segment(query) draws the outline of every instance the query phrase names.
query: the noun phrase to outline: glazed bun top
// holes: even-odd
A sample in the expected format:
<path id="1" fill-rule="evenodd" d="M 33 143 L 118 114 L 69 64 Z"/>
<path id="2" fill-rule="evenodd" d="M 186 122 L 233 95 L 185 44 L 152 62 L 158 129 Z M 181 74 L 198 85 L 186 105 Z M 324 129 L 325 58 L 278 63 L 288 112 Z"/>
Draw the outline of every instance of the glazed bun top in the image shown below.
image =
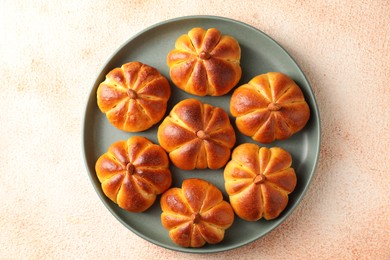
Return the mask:
<path id="1" fill-rule="evenodd" d="M 153 143 L 146 138 L 138 136 L 133 136 L 127 140 L 123 140 L 115 142 L 109 147 L 108 151 L 99 157 L 95 165 L 96 174 L 100 182 L 104 194 L 120 207 L 131 212 L 142 212 L 148 209 L 155 202 L 156 196 L 169 188 L 172 182 L 171 173 L 169 167 L 169 160 L 165 151 L 158 145 Z"/>
<path id="2" fill-rule="evenodd" d="M 97 102 L 100 109 L 107 117 L 110 123 L 121 130 L 129 132 L 137 132 L 145 130 L 149 128 L 161 120 L 165 114 L 168 100 L 170 98 L 171 90 L 167 79 L 156 69 L 148 65 L 135 61 L 124 64 L 119 68 L 115 68 L 106 75 L 105 81 L 100 84 L 97 91 Z"/>
<path id="3" fill-rule="evenodd" d="M 269 72 L 269 73 L 256 76 L 246 84 L 240 86 L 234 91 L 230 101 L 230 112 L 236 119 L 236 125 L 239 131 L 245 135 L 250 136 L 255 140 L 261 143 L 269 143 L 275 140 L 285 140 L 303 128 L 309 120 L 310 114 L 309 107 L 299 86 L 290 78 L 286 75 L 278 72 Z"/>
<path id="4" fill-rule="evenodd" d="M 236 142 L 236 136 L 227 113 L 222 108 L 216 107 L 203 103 L 196 99 L 186 99 L 174 106 L 170 113 L 159 126 L 157 135 L 160 145 L 168 152 L 172 163 L 179 168 L 186 170 L 211 168 L 209 169 L 217 169 L 223 167 L 230 158 L 231 149 Z"/>
<path id="5" fill-rule="evenodd" d="M 181 89 L 193 95 L 202 96 L 208 95 L 213 96 L 220 96 L 229 92 L 239 81 L 242 73 L 240 63 L 241 53 L 241 49 L 236 39 L 228 35 L 223 35 L 219 30 L 212 28 L 206 30 L 202 28 L 193 28 L 188 33 L 181 36 L 176 40 L 175 47 L 167 56 L 167 64 L 170 69 L 170 76 L 174 84 Z"/>

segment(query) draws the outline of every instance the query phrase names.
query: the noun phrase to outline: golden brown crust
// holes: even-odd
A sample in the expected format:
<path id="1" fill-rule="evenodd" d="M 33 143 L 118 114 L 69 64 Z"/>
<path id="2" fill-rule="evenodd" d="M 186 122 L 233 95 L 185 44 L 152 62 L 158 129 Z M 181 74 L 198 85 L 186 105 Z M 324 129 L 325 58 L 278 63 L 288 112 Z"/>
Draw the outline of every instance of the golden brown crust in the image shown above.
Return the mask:
<path id="1" fill-rule="evenodd" d="M 179 168 L 186 170 L 210 168 L 211 169 L 217 169 L 223 167 L 230 158 L 231 149 L 235 143 L 236 139 L 235 133 L 227 114 L 223 109 L 203 103 L 196 99 L 187 99 L 178 103 L 171 111 L 158 128 L 158 140 L 161 146 L 168 152 L 172 163 Z"/>
<path id="2" fill-rule="evenodd" d="M 186 34 L 179 37 L 175 44 L 175 48 L 167 55 L 167 64 L 170 69 L 170 76 L 174 84 L 181 89 L 189 93 L 199 96 L 211 95 L 212 96 L 220 96 L 229 92 L 239 81 L 242 73 L 240 64 L 241 52 L 239 44 L 233 37 L 226 35 L 222 35 L 220 31 L 214 28 L 206 30 L 202 28 L 193 28 Z"/>
<path id="3" fill-rule="evenodd" d="M 122 65 L 121 68 L 115 68 L 106 75 L 105 81 L 100 84 L 97 91 L 97 102 L 100 109 L 107 117 L 110 123 L 119 129 L 130 132 L 136 132 L 146 130 L 161 120 L 165 114 L 168 100 L 171 93 L 169 82 L 158 70 L 148 65 L 134 61 Z"/>
<path id="4" fill-rule="evenodd" d="M 154 203 L 157 195 L 162 193 L 170 187 L 172 182 L 171 173 L 169 169 L 169 161 L 166 152 L 159 146 L 142 137 L 130 137 L 127 141 L 119 141 L 111 145 L 106 153 L 99 157 L 96 163 L 95 168 L 98 179 L 101 183 L 104 194 L 124 209 L 131 212 L 142 212 L 148 209 Z"/>
<path id="5" fill-rule="evenodd" d="M 267 148 L 258 146 L 255 144 L 245 143 L 233 149 L 232 158 L 227 164 L 224 171 L 225 188 L 229 196 L 230 202 L 235 212 L 239 217 L 248 221 L 256 221 L 263 217 L 268 220 L 278 217 L 288 204 L 288 196 L 295 188 L 297 181 L 295 171 L 291 168 L 292 160 L 291 155 L 283 149 L 278 147 Z"/>
<path id="6" fill-rule="evenodd" d="M 310 114 L 310 109 L 304 98 L 302 91 L 293 80 L 284 74 L 276 72 L 270 72 L 255 77 L 248 83 L 237 88 L 232 95 L 230 103 L 230 112 L 236 119 L 236 125 L 240 132 L 251 137 L 255 140 L 262 143 L 269 143 L 275 140 L 282 140 L 286 139 L 303 128 L 309 120 Z"/>
<path id="7" fill-rule="evenodd" d="M 198 179 L 188 179 L 183 181 L 182 188 L 172 188 L 163 193 L 160 203 L 162 209 L 161 220 L 163 225 L 169 232 L 170 238 L 177 244 L 183 247 L 202 247 L 205 243 L 214 244 L 221 242 L 224 238 L 225 230 L 231 226 L 234 220 L 234 213 L 229 203 L 223 200 L 222 192 L 217 187 L 206 181 Z"/>

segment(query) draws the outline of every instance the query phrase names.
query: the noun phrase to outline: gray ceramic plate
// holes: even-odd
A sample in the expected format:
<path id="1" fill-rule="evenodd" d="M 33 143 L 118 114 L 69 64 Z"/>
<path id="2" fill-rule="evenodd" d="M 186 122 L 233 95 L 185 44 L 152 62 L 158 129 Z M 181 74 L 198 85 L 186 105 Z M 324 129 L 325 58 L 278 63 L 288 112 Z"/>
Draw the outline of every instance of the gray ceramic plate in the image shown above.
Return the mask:
<path id="1" fill-rule="evenodd" d="M 312 90 L 302 71 L 286 51 L 267 35 L 256 29 L 241 22 L 220 17 L 204 16 L 193 16 L 174 19 L 162 22 L 146 29 L 133 37 L 117 50 L 104 66 L 94 84 L 86 107 L 83 134 L 83 146 L 85 163 L 94 188 L 108 210 L 125 226 L 130 230 L 141 237 L 157 245 L 174 250 L 193 253 L 211 253 L 225 251 L 245 245 L 262 237 L 282 223 L 286 218 L 300 202 L 309 185 L 315 170 L 319 154 L 320 140 L 320 124 L 317 106 Z M 182 248 L 174 244 L 161 224 L 160 219 L 161 210 L 158 197 L 157 201 L 150 209 L 143 213 L 130 213 L 121 209 L 104 195 L 94 169 L 95 163 L 99 156 L 107 151 L 108 147 L 114 142 L 120 140 L 126 140 L 133 135 L 141 135 L 157 143 L 156 126 L 144 132 L 132 134 L 118 130 L 110 124 L 97 107 L 96 92 L 98 85 L 105 79 L 105 75 L 115 67 L 119 67 L 124 63 L 136 60 L 150 65 L 156 68 L 169 79 L 169 70 L 166 64 L 166 55 L 174 47 L 175 41 L 180 35 L 186 33 L 193 27 L 218 28 L 222 33 L 231 35 L 239 41 L 242 51 L 241 63 L 243 72 L 242 78 L 238 85 L 248 82 L 254 76 L 271 71 L 280 71 L 294 79 L 301 88 L 311 109 L 311 118 L 303 130 L 287 140 L 275 142 L 267 146 L 279 146 L 289 151 L 293 158 L 293 166 L 297 173 L 298 181 L 296 189 L 290 196 L 289 204 L 285 210 L 277 219 L 270 221 L 261 220 L 256 222 L 247 222 L 236 217 L 232 226 L 226 231 L 224 240 L 220 243 L 215 245 L 207 245 L 201 248 Z M 205 179 L 217 186 L 224 194 L 226 201 L 228 198 L 224 189 L 223 170 L 182 171 L 172 166 L 173 186 L 181 187 L 182 180 L 192 177 Z M 200 98 L 203 102 L 224 108 L 228 113 L 230 94 L 220 97 L 208 97 Z M 169 101 L 167 112 L 179 101 L 186 98 L 195 97 L 181 91 L 171 83 L 172 91 L 172 96 Z M 250 138 L 240 135 L 237 130 L 237 145 L 244 142 L 253 142 Z"/>

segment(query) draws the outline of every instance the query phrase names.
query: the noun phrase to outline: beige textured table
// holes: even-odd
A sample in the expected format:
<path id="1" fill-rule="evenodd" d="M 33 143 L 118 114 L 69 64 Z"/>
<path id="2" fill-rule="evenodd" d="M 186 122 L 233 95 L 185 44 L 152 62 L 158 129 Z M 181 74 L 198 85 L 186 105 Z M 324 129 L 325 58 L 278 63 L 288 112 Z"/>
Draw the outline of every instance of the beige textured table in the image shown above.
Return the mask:
<path id="1" fill-rule="evenodd" d="M 0 200 L 0 258 L 61 259 L 65 258 L 98 259 L 170 259 L 220 259 L 258 259 L 354 259 L 359 258 L 390 259 L 390 151 L 390 2 L 385 0 L 369 1 L 260 1 L 179 1 L 174 0 L 166 1 L 18 1 L 2 0 L 0 11 L 0 112 Z M 83 162 L 81 141 L 82 121 L 86 101 L 96 76 L 110 55 L 129 38 L 146 27 L 170 18 L 198 14 L 223 16 L 245 22 L 265 32 L 281 44 L 294 58 L 307 76 L 316 96 L 321 115 L 322 131 L 321 156 L 315 176 L 309 189 L 301 203 L 285 222 L 266 236 L 250 244 L 228 252 L 211 255 L 196 255 L 180 253 L 161 248 L 142 239 L 128 230 L 114 218 L 104 206 L 93 189 Z"/>

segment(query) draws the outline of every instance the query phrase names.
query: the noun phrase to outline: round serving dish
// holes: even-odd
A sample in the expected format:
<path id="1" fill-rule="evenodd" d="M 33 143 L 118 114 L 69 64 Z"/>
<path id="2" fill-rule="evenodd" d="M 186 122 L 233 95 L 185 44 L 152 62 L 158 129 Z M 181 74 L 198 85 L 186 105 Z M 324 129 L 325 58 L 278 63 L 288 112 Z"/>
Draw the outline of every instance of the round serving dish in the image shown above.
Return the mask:
<path id="1" fill-rule="evenodd" d="M 302 199 L 309 185 L 314 174 L 319 156 L 321 133 L 319 114 L 314 94 L 303 72 L 289 54 L 276 42 L 260 30 L 239 21 L 221 17 L 209 16 L 189 16 L 164 21 L 147 28 L 131 38 L 125 43 L 111 56 L 98 75 L 93 85 L 85 110 L 82 142 L 85 162 L 90 179 L 98 195 L 108 210 L 127 228 L 144 239 L 162 247 L 178 251 L 192 253 L 214 253 L 234 249 L 259 239 L 281 224 L 297 206 Z M 96 98 L 96 92 L 99 85 L 104 80 L 107 73 L 114 68 L 131 61 L 140 61 L 156 68 L 169 80 L 169 69 L 166 63 L 166 57 L 169 51 L 174 48 L 175 41 L 181 35 L 186 33 L 194 27 L 217 28 L 224 34 L 229 34 L 237 39 L 241 47 L 241 64 L 243 73 L 240 81 L 237 86 L 246 83 L 252 78 L 257 75 L 272 71 L 278 71 L 287 74 L 300 86 L 311 111 L 311 117 L 303 130 L 284 141 L 276 141 L 268 145 L 258 144 L 267 147 L 278 146 L 284 148 L 291 153 L 298 181 L 296 188 L 289 198 L 289 202 L 287 207 L 278 218 L 268 221 L 262 219 L 256 222 L 250 222 L 239 219 L 236 215 L 233 225 L 226 231 L 224 240 L 220 243 L 215 245 L 207 245 L 201 248 L 182 248 L 173 243 L 169 237 L 168 232 L 162 225 L 160 219 L 161 210 L 159 201 L 160 195 L 152 207 L 143 213 L 130 213 L 120 208 L 104 195 L 95 172 L 95 163 L 99 156 L 106 152 L 110 145 L 119 140 L 125 140 L 134 135 L 143 136 L 158 144 L 156 132 L 159 124 L 146 131 L 137 133 L 129 133 L 121 131 L 112 126 L 98 108 Z M 173 186 L 180 187 L 183 180 L 189 178 L 201 178 L 214 184 L 223 192 L 225 200 L 229 200 L 224 188 L 223 170 L 205 170 L 183 171 L 171 165 Z M 232 91 L 226 95 L 219 97 L 198 97 L 188 94 L 174 86 L 170 80 L 172 95 L 168 103 L 167 114 L 178 101 L 188 98 L 197 98 L 205 103 L 221 107 L 228 112 L 234 126 L 234 121 L 229 112 L 229 102 Z M 242 143 L 250 142 L 257 143 L 250 138 L 242 135 L 236 130 L 237 139 L 236 146 Z"/>

